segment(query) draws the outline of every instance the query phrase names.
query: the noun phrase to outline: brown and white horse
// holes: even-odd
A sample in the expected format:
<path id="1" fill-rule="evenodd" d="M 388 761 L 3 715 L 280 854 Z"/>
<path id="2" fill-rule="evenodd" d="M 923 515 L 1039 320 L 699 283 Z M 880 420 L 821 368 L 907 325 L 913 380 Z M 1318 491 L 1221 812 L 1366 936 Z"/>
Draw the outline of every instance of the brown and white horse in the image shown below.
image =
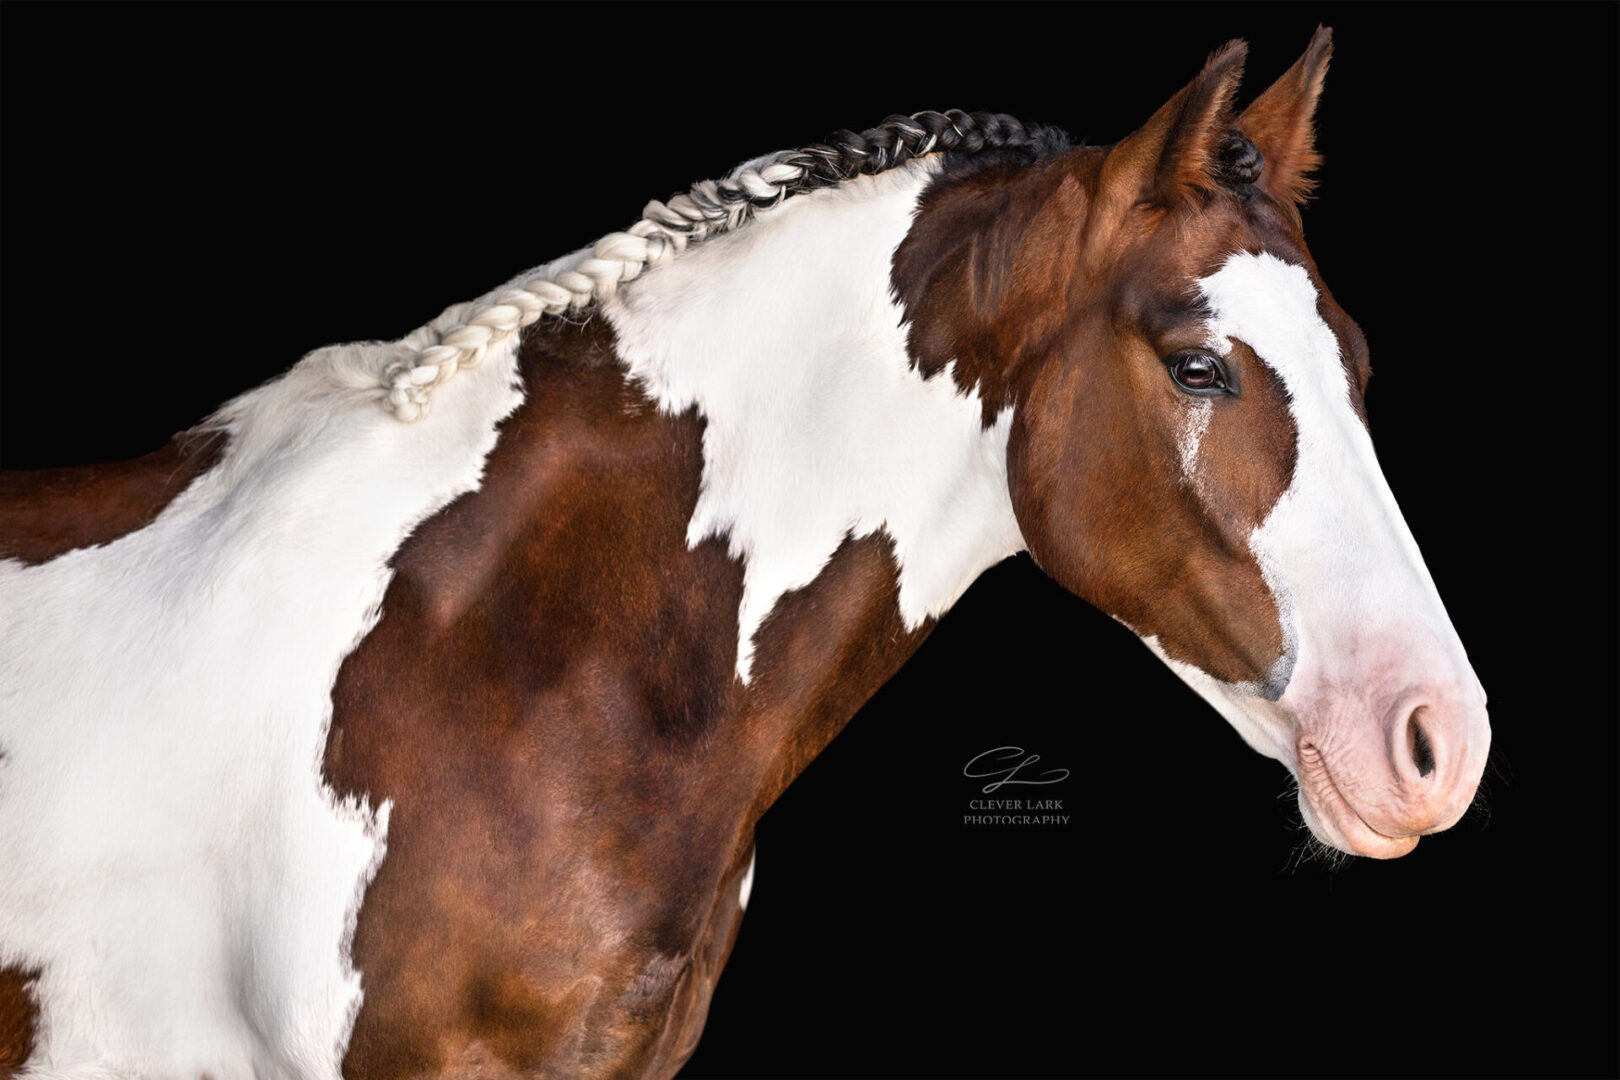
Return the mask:
<path id="1" fill-rule="evenodd" d="M 0 1066 L 36 1076 L 670 1076 L 692 1051 L 751 889 L 754 823 L 984 569 L 1026 548 L 1057 581 L 1131 627 L 1257 749 L 1288 766 L 1311 832 L 1335 849 L 1389 858 L 1457 820 L 1472 799 L 1490 740 L 1483 695 L 1374 458 L 1362 405 L 1369 360 L 1359 329 L 1330 297 L 1304 244 L 1297 209 L 1315 161 L 1310 128 L 1330 51 L 1321 31 L 1300 61 L 1240 114 L 1232 109 L 1245 49 L 1232 44 L 1125 141 L 1081 148 L 998 116 L 928 113 L 758 161 L 650 210 L 636 226 L 449 312 L 400 342 L 322 349 L 152 456 L 121 465 L 7 476 L 0 512 Z"/>

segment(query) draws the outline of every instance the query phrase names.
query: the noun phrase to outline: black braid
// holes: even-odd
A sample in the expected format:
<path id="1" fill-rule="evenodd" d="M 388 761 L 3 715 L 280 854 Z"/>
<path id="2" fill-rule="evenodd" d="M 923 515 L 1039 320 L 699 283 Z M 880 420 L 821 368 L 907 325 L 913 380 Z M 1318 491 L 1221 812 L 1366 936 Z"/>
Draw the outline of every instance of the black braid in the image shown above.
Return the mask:
<path id="1" fill-rule="evenodd" d="M 1038 128 L 1031 133 L 1016 118 L 1003 114 L 951 110 L 943 113 L 929 111 L 907 116 L 894 114 L 878 125 L 859 133 L 847 130 L 835 131 L 822 142 L 802 147 L 782 161 L 806 170 L 801 178 L 787 182 L 771 195 L 751 194 L 733 179 L 715 181 L 711 191 L 689 193 L 699 204 L 722 211 L 764 209 L 777 205 L 786 196 L 831 186 L 860 175 L 880 173 L 923 155 L 940 151 L 977 157 L 991 151 L 1017 151 L 1030 160 L 1068 148 L 1067 136 L 1054 128 Z"/>
<path id="2" fill-rule="evenodd" d="M 802 148 L 786 162 L 807 168 L 806 178 L 791 185 L 797 190 L 815 190 L 858 175 L 878 173 L 927 153 L 940 151 L 976 154 L 988 149 L 1016 149 L 1030 145 L 1033 140 L 1019 120 L 1004 114 L 952 110 L 946 113 L 922 112 L 910 116 L 892 115 L 881 124 L 860 133 L 844 130 L 836 131 L 823 142 Z"/>

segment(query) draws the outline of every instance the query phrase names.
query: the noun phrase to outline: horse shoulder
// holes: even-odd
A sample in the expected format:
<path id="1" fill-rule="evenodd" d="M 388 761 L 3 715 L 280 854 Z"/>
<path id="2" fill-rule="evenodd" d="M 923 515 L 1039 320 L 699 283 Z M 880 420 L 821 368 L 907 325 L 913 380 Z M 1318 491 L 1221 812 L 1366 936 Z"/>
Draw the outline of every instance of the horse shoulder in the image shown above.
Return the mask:
<path id="1" fill-rule="evenodd" d="M 740 706 L 732 675 L 741 574 L 720 540 L 687 547 L 686 528 L 702 474 L 700 420 L 661 414 L 611 360 L 611 331 L 594 323 L 533 332 L 519 356 L 526 401 L 505 423 L 478 485 L 421 524 L 395 555 L 380 619 L 339 670 L 324 774 L 338 795 L 391 803 L 387 854 L 361 908 L 353 952 L 366 992 L 344 1068 L 350 1076 L 495 1070 L 626 1071 L 695 1040 L 713 983 L 735 934 L 754 788 L 734 777 L 750 772 L 727 731 Z"/>

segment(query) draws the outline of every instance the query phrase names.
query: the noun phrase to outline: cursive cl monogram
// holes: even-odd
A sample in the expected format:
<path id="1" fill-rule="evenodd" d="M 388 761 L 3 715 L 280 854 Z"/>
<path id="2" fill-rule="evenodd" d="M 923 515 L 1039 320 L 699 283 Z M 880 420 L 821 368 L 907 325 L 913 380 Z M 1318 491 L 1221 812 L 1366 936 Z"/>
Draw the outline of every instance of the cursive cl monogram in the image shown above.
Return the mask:
<path id="1" fill-rule="evenodd" d="M 1051 768 L 1032 778 L 1018 778 L 1019 771 L 1040 761 L 1040 754 L 1030 754 L 1026 756 L 1023 748 L 1004 745 L 973 757 L 964 768 L 963 775 L 973 779 L 995 778 L 981 789 L 988 794 L 1007 784 L 1042 785 L 1060 782 L 1070 776 L 1067 768 Z"/>

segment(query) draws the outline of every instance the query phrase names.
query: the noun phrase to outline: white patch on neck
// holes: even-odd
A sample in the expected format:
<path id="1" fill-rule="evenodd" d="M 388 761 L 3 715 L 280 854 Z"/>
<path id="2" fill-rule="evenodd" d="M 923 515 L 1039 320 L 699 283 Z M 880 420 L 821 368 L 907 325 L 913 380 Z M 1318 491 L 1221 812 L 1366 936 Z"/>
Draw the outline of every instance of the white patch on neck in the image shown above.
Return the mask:
<path id="1" fill-rule="evenodd" d="M 625 287 L 604 306 L 629 371 L 665 412 L 676 415 L 695 405 L 706 421 L 701 492 L 688 528 L 688 545 L 728 535 L 731 555 L 744 561 L 744 590 L 739 612 L 738 677 L 748 682 L 757 630 L 782 594 L 811 584 L 845 538 L 888 532 L 899 564 L 899 608 L 908 629 L 943 613 L 985 568 L 1025 547 L 1012 510 L 1005 471 L 1011 408 L 984 429 L 977 394 L 959 392 L 948 370 L 926 381 L 909 364 L 901 309 L 890 296 L 891 255 L 911 227 L 918 197 L 936 166 L 930 160 L 790 199 L 749 227 L 705 242 L 671 264 Z"/>
<path id="2" fill-rule="evenodd" d="M 1268 254 L 1238 253 L 1198 285 L 1210 310 L 1208 347 L 1225 357 L 1233 340 L 1243 341 L 1283 381 L 1297 434 L 1295 473 L 1288 488 L 1249 541 L 1280 612 L 1286 650 L 1271 680 L 1290 686 L 1352 676 L 1355 633 L 1367 626 L 1405 624 L 1417 631 L 1412 640 L 1440 641 L 1443 650 L 1465 666 L 1462 651 L 1416 545 L 1378 465 L 1369 434 L 1354 410 L 1337 340 L 1317 310 L 1317 292 L 1305 270 Z M 1193 666 L 1169 659 L 1153 639 L 1147 644 L 1230 721 L 1254 748 L 1294 767 L 1295 720 L 1286 702 L 1271 701 L 1283 688 L 1221 683 Z"/>
<path id="3" fill-rule="evenodd" d="M 28 1073 L 55 1076 L 337 1077 L 362 994 L 349 954 L 360 898 L 383 858 L 389 806 L 335 798 L 320 775 L 338 666 L 378 621 L 392 554 L 418 522 L 479 483 L 499 419 L 516 408 L 515 338 L 440 392 L 434 413 L 411 426 L 376 408 L 367 379 L 381 353 L 404 346 L 356 345 L 316 351 L 277 381 L 236 400 L 219 414 L 232 436 L 224 456 L 146 527 L 101 547 L 76 550 L 34 568 L 0 560 L 0 936 L 0 963 L 43 970 L 35 992 L 43 1020 Z"/>

